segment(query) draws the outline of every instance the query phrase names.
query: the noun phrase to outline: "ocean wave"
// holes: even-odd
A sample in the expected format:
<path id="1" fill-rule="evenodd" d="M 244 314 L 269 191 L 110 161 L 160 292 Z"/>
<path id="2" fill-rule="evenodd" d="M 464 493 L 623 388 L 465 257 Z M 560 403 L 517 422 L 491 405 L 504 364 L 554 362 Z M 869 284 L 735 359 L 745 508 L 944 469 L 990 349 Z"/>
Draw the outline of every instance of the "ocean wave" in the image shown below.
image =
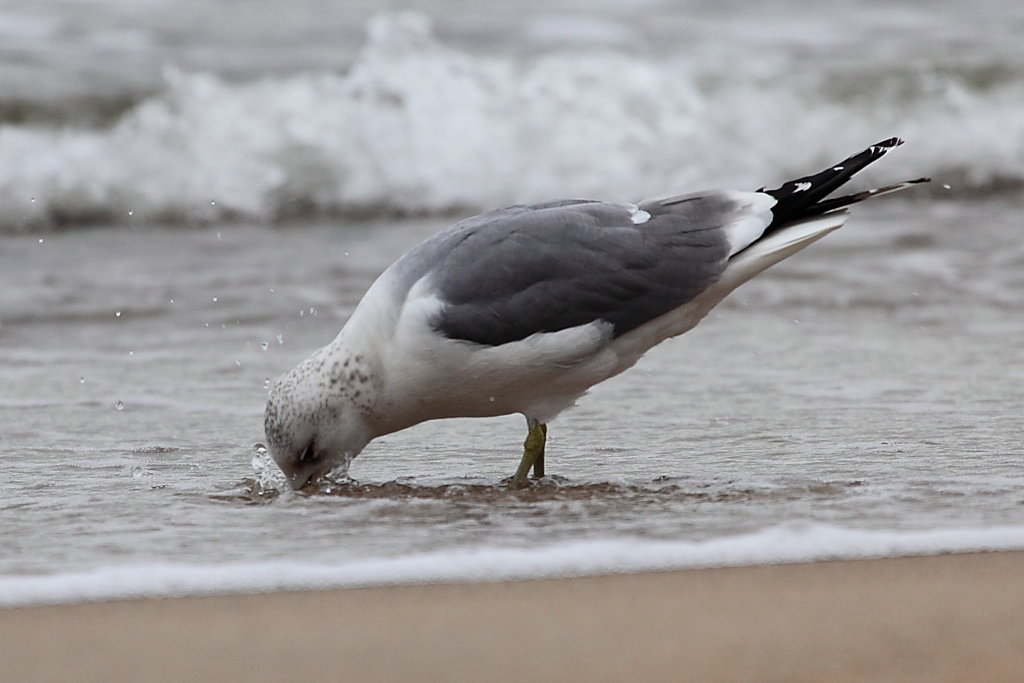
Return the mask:
<path id="1" fill-rule="evenodd" d="M 902 135 L 912 142 L 886 162 L 882 181 L 929 174 L 955 195 L 1020 189 L 1024 184 L 1024 78 L 1012 67 L 986 64 L 894 66 L 876 61 L 829 65 L 802 73 L 754 60 L 690 60 L 684 55 L 654 57 L 607 49 L 559 51 L 527 57 L 469 55 L 447 47 L 434 36 L 427 18 L 416 13 L 379 15 L 368 24 L 368 40 L 348 70 L 233 82 L 205 73 L 166 72 L 166 90 L 129 109 L 109 127 L 85 129 L 22 124 L 0 126 L 0 230 L 11 231 L 88 223 L 205 223 L 239 219 L 264 222 L 317 214 L 363 215 L 450 212 L 565 196 L 635 200 L 645 196 L 712 186 L 758 187 L 834 162 L 858 148 L 890 135 Z"/>
<path id="2" fill-rule="evenodd" d="M 977 552 L 1024 549 L 1024 527 L 903 531 L 853 529 L 814 523 L 789 523 L 742 535 L 699 541 L 657 541 L 632 538 L 582 541 L 534 548 L 467 548 L 387 558 L 360 559 L 332 564 L 292 561 L 275 561 L 220 565 L 156 564 L 99 567 L 89 571 L 31 576 L 0 576 L 0 608 L 18 606 L 197 595 L 253 593 L 289 590 L 319 590 L 356 587 L 437 583 L 485 582 L 701 568 Z"/>

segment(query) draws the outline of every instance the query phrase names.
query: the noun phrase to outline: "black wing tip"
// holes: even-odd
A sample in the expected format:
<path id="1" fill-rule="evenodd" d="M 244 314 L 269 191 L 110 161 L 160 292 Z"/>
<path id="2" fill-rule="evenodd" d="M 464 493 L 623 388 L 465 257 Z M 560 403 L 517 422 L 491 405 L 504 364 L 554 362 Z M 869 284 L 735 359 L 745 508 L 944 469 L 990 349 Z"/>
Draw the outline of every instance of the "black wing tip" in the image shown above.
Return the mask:
<path id="1" fill-rule="evenodd" d="M 877 148 L 883 148 L 886 150 L 903 145 L 905 143 L 905 139 L 895 136 L 874 144 L 872 147 Z"/>
<path id="2" fill-rule="evenodd" d="M 894 136 L 878 142 L 823 171 L 783 183 L 779 188 L 772 190 L 763 189 L 757 190 L 771 195 L 778 201 L 772 211 L 774 218 L 772 226 L 776 227 L 807 216 L 816 215 L 840 208 L 875 195 L 889 193 L 907 186 L 930 181 L 930 178 L 920 178 L 891 186 L 831 199 L 827 197 L 847 182 L 857 173 L 886 154 L 890 150 L 905 143 L 903 138 Z"/>
<path id="3" fill-rule="evenodd" d="M 871 163 L 895 148 L 905 144 L 905 139 L 894 136 L 876 143 L 857 155 L 849 158 L 844 163 L 856 160 L 864 155 L 868 157 L 864 165 Z"/>
<path id="4" fill-rule="evenodd" d="M 814 190 L 826 190 L 822 192 L 815 192 L 820 199 L 826 196 L 848 180 L 859 171 L 880 158 L 890 150 L 905 144 L 905 140 L 897 135 L 878 142 L 836 164 L 829 169 L 813 175 L 799 178 L 782 184 L 778 189 L 768 190 L 764 187 L 758 189 L 757 192 L 767 192 L 779 199 L 784 196 L 804 191 L 797 188 L 810 181 Z"/>
<path id="5" fill-rule="evenodd" d="M 879 196 L 896 192 L 917 184 L 930 182 L 932 178 L 923 177 L 886 186 L 864 191 L 845 196 L 822 200 L 815 204 L 811 213 L 823 214 L 842 209 L 856 203 Z"/>

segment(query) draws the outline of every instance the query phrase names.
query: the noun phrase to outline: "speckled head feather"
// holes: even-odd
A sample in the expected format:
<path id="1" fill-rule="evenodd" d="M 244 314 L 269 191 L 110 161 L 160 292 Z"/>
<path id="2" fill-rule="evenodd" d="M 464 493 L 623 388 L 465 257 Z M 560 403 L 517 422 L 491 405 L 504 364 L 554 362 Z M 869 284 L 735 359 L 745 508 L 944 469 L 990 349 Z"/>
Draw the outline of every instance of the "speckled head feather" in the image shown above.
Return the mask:
<path id="1" fill-rule="evenodd" d="M 270 453 L 287 477 L 291 487 L 297 488 L 333 469 L 347 470 L 348 463 L 365 447 L 371 437 L 364 418 L 365 406 L 362 398 L 370 378 L 354 359 L 331 359 L 327 352 L 330 347 L 325 347 L 274 382 L 270 387 L 264 418 L 264 426 Z"/>

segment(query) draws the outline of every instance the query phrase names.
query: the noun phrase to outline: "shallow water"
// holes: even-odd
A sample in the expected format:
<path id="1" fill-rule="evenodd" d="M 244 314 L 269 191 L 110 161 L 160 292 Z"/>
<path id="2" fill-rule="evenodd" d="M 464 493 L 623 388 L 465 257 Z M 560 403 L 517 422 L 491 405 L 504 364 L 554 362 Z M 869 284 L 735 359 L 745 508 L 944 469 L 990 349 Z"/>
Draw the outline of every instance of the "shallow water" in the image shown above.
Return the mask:
<path id="1" fill-rule="evenodd" d="M 202 0 L 48 0 L 0 9 L 0 552 L 0 605 L 204 592 L 520 577 L 940 551 L 1024 548 L 1024 352 L 1024 260 L 1021 189 L 1024 185 L 1024 3 L 1005 1 L 825 5 L 807 2 L 636 2 L 414 3 L 419 13 L 373 15 L 380 3 L 307 0 L 213 3 Z M 430 423 L 377 440 L 352 464 L 351 476 L 300 494 L 280 489 L 280 477 L 260 454 L 265 383 L 332 339 L 371 280 L 405 249 L 460 216 L 513 202 L 579 196 L 629 201 L 670 191 L 767 185 L 818 168 L 892 134 L 909 139 L 857 185 L 933 175 L 933 184 L 858 208 L 848 226 L 739 290 L 693 332 L 659 347 L 633 370 L 603 385 L 550 426 L 547 480 L 512 494 L 501 487 L 517 463 L 526 425 L 520 416 Z"/>
<path id="2" fill-rule="evenodd" d="M 846 228 L 740 289 L 695 331 L 660 346 L 631 371 L 601 386 L 551 425 L 547 478 L 521 494 L 501 489 L 516 464 L 525 426 L 521 417 L 435 422 L 379 439 L 352 463 L 353 478 L 301 493 L 276 490 L 277 474 L 252 449 L 260 441 L 264 383 L 331 339 L 372 277 L 399 253 L 444 223 L 434 219 L 385 224 L 82 231 L 5 238 L 0 246 L 0 459 L 5 465 L 0 487 L 0 602 L 120 596 L 118 585 L 179 567 L 249 568 L 287 561 L 291 569 L 264 570 L 277 581 L 296 567 L 344 567 L 433 557 L 442 568 L 402 578 L 449 577 L 459 553 L 535 553 L 582 544 L 573 571 L 659 565 L 640 550 L 610 567 L 583 560 L 608 543 L 700 544 L 756 539 L 742 561 L 776 558 L 767 540 L 783 528 L 798 560 L 810 547 L 842 557 L 864 551 L 855 533 L 946 534 L 931 550 L 973 546 L 979 534 L 1024 528 L 1023 319 L 1024 252 L 1016 207 L 1008 201 L 925 203 L 899 199 L 861 208 Z M 130 589 L 144 594 L 231 588 L 230 579 L 172 578 Z M 29 592 L 24 582 L 48 576 L 55 582 Z M 524 576 L 560 570 L 526 563 Z M 1022 542 L 1014 530 L 998 547 Z M 59 579 L 76 574 L 91 588 Z M 909 551 L 893 540 L 890 553 Z"/>

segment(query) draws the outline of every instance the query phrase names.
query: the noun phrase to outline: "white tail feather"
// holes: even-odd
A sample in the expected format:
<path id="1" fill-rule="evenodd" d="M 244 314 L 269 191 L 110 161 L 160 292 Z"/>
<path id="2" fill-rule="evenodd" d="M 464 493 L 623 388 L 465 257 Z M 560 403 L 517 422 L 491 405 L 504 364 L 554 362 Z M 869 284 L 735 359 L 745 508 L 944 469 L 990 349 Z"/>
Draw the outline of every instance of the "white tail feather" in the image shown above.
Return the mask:
<path id="1" fill-rule="evenodd" d="M 714 288 L 725 290 L 720 295 L 723 296 L 766 269 L 792 255 L 840 227 L 844 224 L 849 215 L 848 211 L 842 210 L 820 215 L 793 223 L 756 242 L 730 260 L 726 269 Z"/>

